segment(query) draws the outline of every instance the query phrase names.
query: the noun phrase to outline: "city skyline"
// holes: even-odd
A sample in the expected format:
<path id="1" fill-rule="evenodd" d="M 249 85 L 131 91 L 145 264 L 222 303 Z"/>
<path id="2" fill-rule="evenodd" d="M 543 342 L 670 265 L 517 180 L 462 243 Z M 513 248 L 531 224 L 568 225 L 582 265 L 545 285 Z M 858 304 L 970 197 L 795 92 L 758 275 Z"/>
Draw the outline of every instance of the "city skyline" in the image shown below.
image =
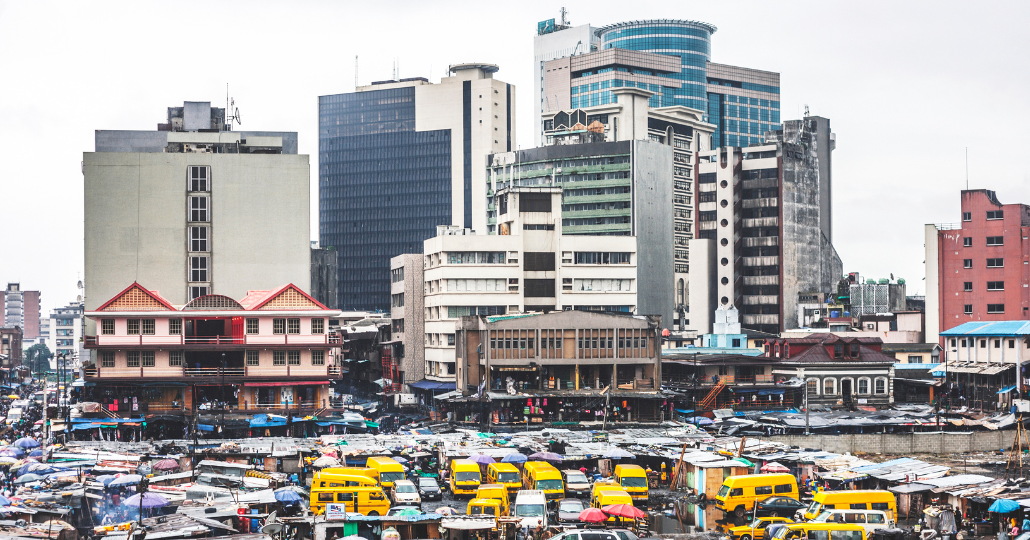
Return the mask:
<path id="1" fill-rule="evenodd" d="M 396 61 L 400 77 L 424 76 L 437 83 L 449 64 L 484 61 L 501 66 L 497 77 L 524 90 L 517 95 L 518 147 L 533 147 L 534 109 L 529 104 L 533 72 L 532 41 L 538 21 L 558 17 L 559 6 L 533 2 L 514 13 L 498 4 L 485 4 L 472 13 L 457 3 L 427 5 L 399 2 L 394 9 L 326 3 L 293 4 L 181 4 L 202 9 L 210 23 L 175 27 L 182 44 L 222 43 L 225 34 L 214 32 L 224 20 L 230 38 L 244 44 L 275 35 L 282 49 L 228 56 L 175 52 L 175 40 L 154 39 L 172 13 L 130 3 L 109 3 L 103 7 L 56 3 L 0 4 L 0 46 L 4 51 L 4 73 L 22 83 L 2 89 L 0 155 L 6 165 L 4 231 L 21 233 L 0 259 L 0 278 L 41 292 L 43 313 L 75 299 L 82 274 L 82 152 L 91 150 L 96 129 L 153 129 L 168 104 L 197 99 L 221 107 L 227 88 L 241 112 L 241 130 L 273 127 L 299 133 L 299 153 L 317 156 L 318 96 L 353 91 L 355 54 L 361 84 L 392 78 Z M 1027 117 L 1030 107 L 1018 93 L 1030 77 L 1026 59 L 1011 53 L 1026 49 L 1027 39 L 1017 26 L 1030 12 L 1030 7 L 1015 2 L 992 4 L 987 8 L 944 2 L 927 12 L 922 5 L 872 3 L 861 6 L 825 6 L 816 2 L 767 5 L 751 1 L 730 6 L 695 3 L 665 8 L 578 2 L 566 4 L 572 23 L 601 25 L 647 18 L 681 18 L 703 21 L 719 28 L 711 38 L 717 62 L 780 72 L 783 121 L 800 118 L 807 104 L 812 114 L 832 118 L 838 138 L 834 167 L 834 243 L 847 270 L 873 277 L 906 277 L 912 293 L 923 292 L 923 224 L 960 221 L 957 192 L 965 187 L 964 149 L 969 146 L 969 187 L 994 190 L 1003 201 L 1024 202 L 1030 175 L 991 155 L 1017 152 L 1018 122 L 959 128 L 951 117 L 975 103 L 979 118 Z M 120 68 L 95 69 L 92 59 L 109 54 L 120 56 Z M 373 30 L 360 20 L 382 20 L 389 13 L 389 28 Z M 311 197 L 312 234 L 317 236 L 318 200 Z M 49 24 L 42 30 L 23 23 L 45 16 Z M 318 171 L 313 163 L 308 182 L 317 191 Z"/>

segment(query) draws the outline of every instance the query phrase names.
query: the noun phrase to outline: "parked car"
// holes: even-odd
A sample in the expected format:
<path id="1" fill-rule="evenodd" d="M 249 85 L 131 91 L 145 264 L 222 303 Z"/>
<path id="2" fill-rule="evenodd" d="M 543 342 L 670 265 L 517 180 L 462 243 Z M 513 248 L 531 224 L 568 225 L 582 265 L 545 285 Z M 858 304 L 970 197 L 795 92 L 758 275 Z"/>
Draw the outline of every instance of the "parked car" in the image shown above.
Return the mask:
<path id="1" fill-rule="evenodd" d="M 389 509 L 386 514 L 388 516 L 411 516 L 420 515 L 423 513 L 419 506 L 405 505 L 403 506 L 394 506 Z"/>
<path id="2" fill-rule="evenodd" d="M 589 498 L 591 491 L 591 484 L 586 475 L 579 470 L 565 470 L 561 471 L 563 478 L 567 497 L 574 497 Z"/>
<path id="3" fill-rule="evenodd" d="M 797 510 L 806 508 L 807 505 L 791 497 L 781 496 L 773 496 L 760 501 L 755 507 L 755 517 L 766 516 L 773 517 L 794 516 Z"/>
<path id="4" fill-rule="evenodd" d="M 421 505 L 421 501 L 420 494 L 414 483 L 409 480 L 395 480 L 393 486 L 390 490 L 390 497 L 393 504 L 398 505 L 413 505 L 417 506 Z"/>
<path id="5" fill-rule="evenodd" d="M 579 515 L 586 507 L 585 502 L 579 499 L 570 498 L 566 498 L 558 501 L 557 509 L 555 513 L 556 522 L 559 526 L 576 525 L 580 524 Z"/>
<path id="6" fill-rule="evenodd" d="M 417 487 L 420 497 L 423 501 L 434 500 L 442 500 L 443 496 L 443 491 L 436 478 L 428 477 L 419 477 Z"/>
<path id="7" fill-rule="evenodd" d="M 551 538 L 553 540 L 620 540 L 620 537 L 611 531 L 595 529 L 571 529 Z"/>
<path id="8" fill-rule="evenodd" d="M 639 537 L 633 532 L 629 530 L 625 529 L 609 529 L 609 533 L 610 532 L 614 533 L 620 540 L 639 540 Z"/>
<path id="9" fill-rule="evenodd" d="M 776 517 L 756 517 L 752 522 L 746 525 L 736 526 L 728 528 L 727 531 L 732 540 L 759 540 L 764 537 L 765 529 L 770 525 L 776 523 L 791 524 L 794 522 L 788 518 Z"/>

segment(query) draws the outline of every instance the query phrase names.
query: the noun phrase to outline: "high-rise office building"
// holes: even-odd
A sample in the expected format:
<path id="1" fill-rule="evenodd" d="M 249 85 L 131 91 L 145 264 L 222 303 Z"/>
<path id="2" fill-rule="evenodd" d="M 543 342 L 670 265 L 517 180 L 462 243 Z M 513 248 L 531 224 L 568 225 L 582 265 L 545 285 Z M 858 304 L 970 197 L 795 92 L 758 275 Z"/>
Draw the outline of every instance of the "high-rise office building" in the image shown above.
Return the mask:
<path id="1" fill-rule="evenodd" d="M 17 326 L 22 328 L 24 341 L 36 340 L 40 335 L 40 291 L 25 291 L 21 289 L 20 283 L 8 283 L 6 289 L 0 293 L 0 308 L 3 308 L 5 325 L 9 327 Z"/>
<path id="2" fill-rule="evenodd" d="M 727 147 L 700 153 L 697 185 L 697 239 L 690 241 L 692 264 L 690 286 L 691 328 L 704 332 L 711 331 L 711 315 L 716 307 L 732 305 L 740 310 L 744 328 L 774 333 L 798 327 L 798 302 L 815 294 L 834 292 L 843 273 L 842 264 L 830 240 L 829 221 L 822 218 L 829 213 L 829 201 L 823 194 L 822 159 L 833 150 L 835 143 L 827 118 L 807 117 L 802 120 L 785 122 L 782 130 L 766 134 L 766 144 L 744 148 Z"/>
<path id="3" fill-rule="evenodd" d="M 311 278 L 309 156 L 297 154 L 297 133 L 281 132 L 231 131 L 223 110 L 204 102 L 187 102 L 181 107 L 168 107 L 167 121 L 153 131 L 97 131 L 95 152 L 84 152 L 85 256 L 86 311 L 92 310 L 136 281 L 156 291 L 174 305 L 182 305 L 199 296 L 217 294 L 239 299 L 252 290 L 267 290 L 288 282 L 309 290 Z"/>
<path id="4" fill-rule="evenodd" d="M 708 121 L 716 126 L 713 147 L 733 146 L 741 147 L 762 144 L 765 132 L 780 130 L 780 99 L 779 95 L 780 75 L 776 73 L 709 62 L 707 67 Z"/>
<path id="5" fill-rule="evenodd" d="M 437 225 L 456 225 L 485 232 L 487 197 L 485 155 L 512 150 L 515 139 L 515 87 L 492 77 L 499 67 L 491 64 L 471 63 L 450 66 L 451 75 L 435 85 L 423 78 L 381 82 L 359 88 L 353 93 L 319 96 L 319 162 L 320 240 L 323 245 L 332 245 L 341 252 L 339 271 L 339 307 L 343 309 L 390 310 L 390 259 L 403 253 L 421 252 L 423 240 L 434 236 Z"/>
<path id="6" fill-rule="evenodd" d="M 599 41 L 594 29 L 590 24 L 572 26 L 565 21 L 563 11 L 563 19 L 557 22 L 553 19 L 539 22 L 534 40 L 534 78 L 534 107 L 538 112 L 538 121 L 534 131 L 535 146 L 541 146 L 543 139 L 543 118 L 545 112 L 560 110 L 556 97 L 545 82 L 545 63 L 558 58 L 564 58 L 596 51 Z"/>

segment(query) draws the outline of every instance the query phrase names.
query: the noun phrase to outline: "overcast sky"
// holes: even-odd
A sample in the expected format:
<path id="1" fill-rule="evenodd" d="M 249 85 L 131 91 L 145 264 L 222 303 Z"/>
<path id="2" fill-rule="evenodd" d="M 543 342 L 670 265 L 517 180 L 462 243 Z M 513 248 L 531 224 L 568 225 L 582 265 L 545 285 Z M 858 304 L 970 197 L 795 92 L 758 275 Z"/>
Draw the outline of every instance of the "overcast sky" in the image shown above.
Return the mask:
<path id="1" fill-rule="evenodd" d="M 448 64 L 474 61 L 499 64 L 498 78 L 517 86 L 518 143 L 532 147 L 532 41 L 537 21 L 559 16 L 560 2 L 299 2 L 57 2 L 0 0 L 0 231 L 0 281 L 20 281 L 24 289 L 41 289 L 44 312 L 75 299 L 83 265 L 82 152 L 93 150 L 94 129 L 151 129 L 165 120 L 166 108 L 189 100 L 224 105 L 227 83 L 241 113 L 242 130 L 299 131 L 300 152 L 311 155 L 312 239 L 317 238 L 317 96 L 353 91 L 357 54 L 361 84 L 391 78 L 394 60 L 399 61 L 401 77 L 426 76 L 438 81 Z M 911 294 L 923 293 L 923 223 L 959 222 L 959 191 L 965 184 L 964 152 L 969 147 L 969 187 L 996 190 L 1002 203 L 1030 202 L 1030 176 L 1024 163 L 1030 105 L 1030 2 L 845 2 L 685 1 L 648 3 L 576 0 L 564 3 L 572 23 L 601 25 L 633 19 L 682 18 L 713 23 L 712 61 L 780 72 L 782 118 L 797 119 L 807 103 L 812 114 L 829 117 L 838 142 L 833 161 L 834 243 L 847 271 L 859 271 L 865 277 L 905 277 Z"/>

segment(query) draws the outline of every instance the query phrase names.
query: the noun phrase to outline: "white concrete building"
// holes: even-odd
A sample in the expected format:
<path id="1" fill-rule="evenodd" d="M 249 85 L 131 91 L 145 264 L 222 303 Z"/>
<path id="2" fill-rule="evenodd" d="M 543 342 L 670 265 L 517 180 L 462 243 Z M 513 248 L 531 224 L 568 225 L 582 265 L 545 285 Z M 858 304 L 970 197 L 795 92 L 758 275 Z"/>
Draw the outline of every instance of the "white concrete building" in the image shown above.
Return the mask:
<path id="1" fill-rule="evenodd" d="M 502 235 L 478 235 L 467 229 L 441 227 L 440 234 L 424 242 L 424 318 L 425 378 L 431 381 L 452 381 L 455 374 L 455 325 L 460 317 L 470 315 L 500 315 L 518 313 L 569 310 L 635 312 L 637 308 L 637 257 L 636 236 L 563 236 L 560 210 L 562 189 L 550 187 L 516 187 L 502 189 L 498 194 L 500 210 L 498 217 Z"/>
<path id="2" fill-rule="evenodd" d="M 58 354 L 64 354 L 67 361 L 67 366 L 71 369 L 77 369 L 85 355 L 83 340 L 83 306 L 82 302 L 73 302 L 64 307 L 54 309 L 46 320 L 50 330 L 45 342 L 52 355 L 50 362 L 52 370 L 58 370 Z"/>
<path id="3" fill-rule="evenodd" d="M 399 340 L 403 345 L 399 360 L 401 379 L 406 385 L 425 379 L 424 338 L 424 285 L 423 274 L 424 266 L 422 254 L 403 254 L 391 259 L 391 336 L 393 340 Z"/>
<path id="4" fill-rule="evenodd" d="M 186 102 L 184 107 L 169 107 L 167 124 L 159 124 L 157 131 L 96 131 L 96 151 L 83 153 L 85 224 L 85 309 L 91 310 L 135 281 L 159 293 L 173 304 L 182 305 L 199 296 L 215 293 L 239 299 L 252 290 L 269 290 L 289 282 L 306 291 L 311 287 L 309 156 L 296 154 L 296 133 L 230 132 L 223 111 L 205 102 Z"/>

